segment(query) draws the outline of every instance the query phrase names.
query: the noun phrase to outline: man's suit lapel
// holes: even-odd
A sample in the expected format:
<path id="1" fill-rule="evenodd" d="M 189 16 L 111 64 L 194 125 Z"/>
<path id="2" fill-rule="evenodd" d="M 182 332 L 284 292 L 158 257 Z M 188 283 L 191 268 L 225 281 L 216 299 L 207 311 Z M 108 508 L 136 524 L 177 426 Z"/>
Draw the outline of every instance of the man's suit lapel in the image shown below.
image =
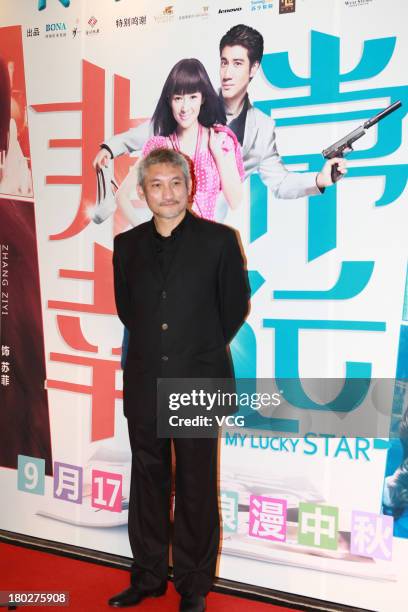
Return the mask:
<path id="1" fill-rule="evenodd" d="M 251 149 L 256 138 L 258 133 L 258 127 L 256 121 L 256 115 L 254 109 L 251 104 L 247 112 L 246 119 L 244 135 L 243 148 L 243 157 L 245 158 L 248 154 Z"/>

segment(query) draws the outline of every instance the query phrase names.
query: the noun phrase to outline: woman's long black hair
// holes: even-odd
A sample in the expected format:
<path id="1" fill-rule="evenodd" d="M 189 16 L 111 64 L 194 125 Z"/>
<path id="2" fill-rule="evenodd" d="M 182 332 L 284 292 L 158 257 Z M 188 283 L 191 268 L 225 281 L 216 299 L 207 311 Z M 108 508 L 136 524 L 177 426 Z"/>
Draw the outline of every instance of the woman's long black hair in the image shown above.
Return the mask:
<path id="1" fill-rule="evenodd" d="M 222 102 L 213 87 L 206 71 L 203 65 L 199 60 L 193 58 L 180 60 L 172 69 L 167 78 L 152 118 L 154 134 L 158 135 L 167 136 L 174 132 L 177 127 L 177 123 L 174 118 L 171 106 L 171 99 L 173 95 L 179 95 L 190 94 L 198 92 L 202 94 L 204 100 L 198 117 L 199 123 L 206 127 L 210 127 L 217 123 L 226 125 L 226 118 L 224 108 Z"/>

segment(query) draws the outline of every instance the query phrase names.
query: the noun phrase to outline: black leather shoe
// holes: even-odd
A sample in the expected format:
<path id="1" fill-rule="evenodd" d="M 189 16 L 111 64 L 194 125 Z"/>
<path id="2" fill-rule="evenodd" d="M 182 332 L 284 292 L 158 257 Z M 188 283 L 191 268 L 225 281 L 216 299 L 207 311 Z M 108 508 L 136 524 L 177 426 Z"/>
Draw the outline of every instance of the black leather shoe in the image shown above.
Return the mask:
<path id="1" fill-rule="evenodd" d="M 167 588 L 167 584 L 153 590 L 147 590 L 139 589 L 136 587 L 131 586 L 120 593 L 116 595 L 109 599 L 108 604 L 114 607 L 126 607 L 135 606 L 139 604 L 142 600 L 148 597 L 157 597 L 161 596 L 165 594 Z"/>
<path id="2" fill-rule="evenodd" d="M 206 608 L 205 597 L 198 595 L 191 595 L 189 596 L 182 596 L 180 603 L 179 612 L 204 612 Z"/>

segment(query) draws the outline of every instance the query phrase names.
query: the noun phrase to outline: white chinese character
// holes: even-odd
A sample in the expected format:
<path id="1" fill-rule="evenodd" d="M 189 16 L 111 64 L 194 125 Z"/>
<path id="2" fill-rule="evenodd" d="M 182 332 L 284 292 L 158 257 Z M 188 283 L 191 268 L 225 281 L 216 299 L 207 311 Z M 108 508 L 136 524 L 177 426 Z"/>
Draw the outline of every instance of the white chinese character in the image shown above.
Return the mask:
<path id="1" fill-rule="evenodd" d="M 10 381 L 9 376 L 8 374 L 2 374 L 1 377 L 1 385 L 5 386 L 9 386 Z"/>
<path id="2" fill-rule="evenodd" d="M 4 373 L 8 373 L 10 369 L 9 366 L 9 362 L 4 361 L 2 362 L 1 363 L 1 372 Z"/>
<path id="3" fill-rule="evenodd" d="M 387 547 L 384 540 L 390 537 L 391 527 L 387 526 L 382 530 L 382 521 L 381 517 L 376 517 L 375 530 L 371 517 L 360 515 L 355 517 L 354 526 L 355 536 L 354 540 L 360 553 L 365 553 L 372 554 L 379 547 L 382 551 L 383 555 L 387 558 L 391 558 L 391 552 Z"/>
<path id="4" fill-rule="evenodd" d="M 56 496 L 60 498 L 64 490 L 67 494 L 67 498 L 73 501 L 77 501 L 79 498 L 79 474 L 78 470 L 64 466 L 59 466 L 58 477 L 58 486 L 56 492 Z"/>
<path id="5" fill-rule="evenodd" d="M 310 533 L 314 535 L 314 544 L 318 547 L 321 543 L 321 536 L 327 536 L 333 539 L 336 535 L 336 523 L 335 516 L 324 515 L 321 508 L 317 507 L 315 513 L 309 512 L 301 512 L 301 522 L 300 527 L 302 535 Z"/>

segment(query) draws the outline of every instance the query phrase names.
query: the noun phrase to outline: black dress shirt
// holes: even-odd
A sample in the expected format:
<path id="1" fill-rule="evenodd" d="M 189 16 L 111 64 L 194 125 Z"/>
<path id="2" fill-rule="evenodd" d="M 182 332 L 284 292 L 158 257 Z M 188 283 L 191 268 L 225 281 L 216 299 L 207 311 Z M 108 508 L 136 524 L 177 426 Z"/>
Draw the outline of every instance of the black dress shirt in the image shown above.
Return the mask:
<path id="1" fill-rule="evenodd" d="M 246 95 L 242 109 L 238 116 L 234 118 L 231 122 L 228 123 L 228 127 L 233 131 L 237 138 L 237 139 L 241 146 L 243 146 L 244 137 L 246 120 L 247 113 L 249 106 L 249 99 L 248 95 Z M 227 114 L 227 120 L 228 118 L 228 112 Z"/>
<path id="2" fill-rule="evenodd" d="M 152 234 L 155 246 L 156 255 L 163 278 L 166 279 L 171 266 L 172 261 L 179 244 L 183 229 L 187 221 L 188 216 L 187 213 L 180 222 L 172 231 L 170 236 L 164 237 L 157 231 L 153 217 L 151 221 L 152 229 Z"/>

